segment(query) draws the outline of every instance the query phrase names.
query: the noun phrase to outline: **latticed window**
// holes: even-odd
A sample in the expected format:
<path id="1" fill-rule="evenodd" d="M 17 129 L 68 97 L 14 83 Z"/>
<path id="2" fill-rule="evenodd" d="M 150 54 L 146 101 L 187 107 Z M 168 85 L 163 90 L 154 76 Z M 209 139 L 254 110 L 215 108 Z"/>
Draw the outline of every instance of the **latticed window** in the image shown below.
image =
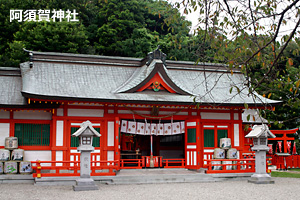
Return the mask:
<path id="1" fill-rule="evenodd" d="M 220 145 L 220 139 L 223 138 L 227 138 L 228 136 L 228 130 L 226 129 L 219 129 L 216 131 L 213 129 L 204 129 L 204 147 L 219 147 Z M 215 138 L 217 138 L 217 146 L 215 146 Z"/>
<path id="2" fill-rule="evenodd" d="M 79 142 L 77 137 L 73 137 L 71 136 L 71 147 L 77 147 L 79 146 Z M 95 147 L 100 147 L 100 137 L 95 137 L 93 138 L 93 142 L 92 146 Z M 71 127 L 71 135 L 77 131 L 80 128 L 78 127 Z M 94 128 L 96 131 L 100 132 L 100 128 Z"/>
<path id="3" fill-rule="evenodd" d="M 222 130 L 217 130 L 217 134 L 218 136 L 217 140 L 218 144 L 218 147 L 220 147 L 220 139 L 223 138 L 227 138 L 228 136 L 228 130 L 224 130 L 220 129 Z"/>
<path id="4" fill-rule="evenodd" d="M 187 137 L 188 135 L 187 139 L 187 143 L 196 143 L 196 128 L 192 128 L 194 129 L 188 129 L 187 132 Z"/>
<path id="5" fill-rule="evenodd" d="M 15 126 L 15 135 L 18 139 L 18 145 L 21 146 L 49 146 L 50 144 L 50 125 L 48 124 L 38 124 L 20 123 L 16 123 Z"/>
<path id="6" fill-rule="evenodd" d="M 214 134 L 214 130 L 212 129 L 204 129 L 204 147 L 214 147 L 214 137 L 215 139 Z"/>

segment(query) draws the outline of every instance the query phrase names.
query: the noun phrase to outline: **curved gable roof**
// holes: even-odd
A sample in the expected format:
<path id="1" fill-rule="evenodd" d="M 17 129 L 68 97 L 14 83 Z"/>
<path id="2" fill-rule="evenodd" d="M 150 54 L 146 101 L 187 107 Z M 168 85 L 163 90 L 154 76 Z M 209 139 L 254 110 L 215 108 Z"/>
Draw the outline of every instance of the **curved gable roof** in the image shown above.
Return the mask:
<path id="1" fill-rule="evenodd" d="M 172 79 L 169 75 L 168 72 L 167 68 L 166 68 L 161 60 L 153 59 L 149 66 L 145 65 L 137 69 L 136 70 L 134 74 L 122 85 L 117 89 L 113 92 L 118 93 L 131 93 L 136 92 L 145 85 L 157 74 L 159 74 L 159 75 L 164 82 L 166 84 L 173 90 L 178 94 L 187 95 L 193 95 L 192 93 L 185 89 L 183 89 L 183 86 L 178 86 Z"/>

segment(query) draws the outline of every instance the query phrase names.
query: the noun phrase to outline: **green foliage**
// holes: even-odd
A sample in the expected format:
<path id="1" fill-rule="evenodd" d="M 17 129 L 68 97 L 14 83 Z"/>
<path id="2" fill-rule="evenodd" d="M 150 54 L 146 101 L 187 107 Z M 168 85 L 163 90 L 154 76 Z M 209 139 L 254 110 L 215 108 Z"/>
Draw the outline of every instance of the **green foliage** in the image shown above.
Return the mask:
<path id="1" fill-rule="evenodd" d="M 65 22 L 61 22 L 57 23 L 53 22 L 25 22 L 20 25 L 20 30 L 15 33 L 13 42 L 7 44 L 9 47 L 5 49 L 5 53 L 0 57 L 0 60 L 2 60 L 4 66 L 17 66 L 22 62 L 26 61 L 27 56 L 23 49 L 24 48 L 31 50 L 49 52 L 55 52 L 82 53 L 86 53 L 88 50 L 88 44 L 87 37 L 85 34 L 85 29 L 82 25 L 73 23 Z"/>
<path id="2" fill-rule="evenodd" d="M 87 39 L 85 27 L 79 23 L 61 22 L 18 22 L 15 20 L 10 23 L 10 9 L 23 9 L 23 11 L 30 9 L 60 9 L 65 10 L 70 9 L 81 8 L 80 4 L 74 6 L 76 2 L 74 1 L 44 1 L 46 0 L 36 1 L 29 0 L 25 1 L 19 0 L 0 0 L 0 7 L 2 11 L 0 15 L 0 24 L 1 28 L 0 37 L 0 66 L 10 66 L 17 67 L 20 63 L 25 61 L 28 56 L 22 49 L 25 48 L 30 50 L 41 51 L 69 52 L 76 53 L 85 53 L 89 52 L 88 40 Z"/>
<path id="3" fill-rule="evenodd" d="M 137 57 L 144 57 L 159 44 L 167 44 L 169 38 L 175 35 L 183 40 L 188 35 L 190 23 L 184 20 L 176 9 L 172 8 L 171 5 L 163 1 L 155 1 L 127 0 L 123 1 L 113 0 L 112 0 L 99 4 L 99 8 L 100 23 L 97 32 L 97 36 L 98 40 L 95 44 L 96 49 L 99 54 L 108 55 L 128 56 Z M 169 54 L 175 46 L 170 45 L 162 45 L 165 53 Z M 168 21 L 169 18 L 175 18 L 178 20 Z M 177 56 L 181 54 L 177 52 Z"/>
<path id="4" fill-rule="evenodd" d="M 26 49 L 33 49 L 37 51 L 52 51 L 74 53 L 84 53 L 88 46 L 87 36 L 85 34 L 85 29 L 83 25 L 74 23 L 64 22 L 38 22 L 40 23 L 32 22 L 26 22 L 22 24 L 21 28 L 15 35 L 15 40 L 20 41 L 24 44 Z"/>
<path id="5" fill-rule="evenodd" d="M 243 86 L 233 86 L 230 91 L 235 88 L 245 92 L 246 87 L 251 88 L 246 92 L 257 101 L 264 101 L 264 99 L 258 99 L 257 92 L 261 94 L 266 98 L 270 98 L 284 101 L 280 106 L 276 106 L 275 110 L 269 105 L 265 105 L 265 108 L 271 108 L 271 111 L 266 112 L 264 116 L 272 122 L 272 128 L 293 128 L 298 127 L 300 122 L 299 111 L 300 104 L 299 99 L 300 72 L 299 67 L 300 62 L 299 51 L 300 40 L 297 36 L 297 29 L 300 24 L 299 16 L 300 10 L 300 1 L 279 1 L 273 0 L 251 1 L 248 2 L 239 0 L 235 1 L 201 0 L 182 0 L 177 2 L 176 7 L 184 9 L 184 13 L 189 13 L 196 10 L 200 13 L 199 26 L 197 34 L 204 34 L 214 55 L 213 62 L 229 64 L 228 71 L 232 71 L 234 67 L 241 70 L 247 78 Z"/>
<path id="6" fill-rule="evenodd" d="M 116 47 L 116 51 L 120 52 L 120 54 L 125 56 L 144 57 L 149 52 L 153 50 L 156 47 L 157 43 L 155 39 L 155 35 L 151 34 L 146 28 L 141 28 L 139 29 L 134 29 L 131 37 L 122 41 L 117 41 Z"/>
<path id="7" fill-rule="evenodd" d="M 167 55 L 173 54 L 172 59 L 179 58 L 185 60 L 195 60 L 196 56 L 190 57 L 191 48 L 189 44 L 193 39 L 189 38 L 189 27 L 191 23 L 185 20 L 180 14 L 177 9 L 174 9 L 169 3 L 164 1 L 145 0 L 67 0 L 63 1 L 57 0 L 48 1 L 44 0 L 39 1 L 27 0 L 0 0 L 0 7 L 2 11 L 0 15 L 0 23 L 1 27 L 0 38 L 0 66 L 18 66 L 19 62 L 23 62 L 27 57 L 22 48 L 37 51 L 45 51 L 96 54 L 137 57 L 145 57 L 147 53 L 156 48 L 158 44 L 165 44 L 164 49 Z M 71 10 L 75 9 L 78 14 L 79 23 L 69 22 L 25 22 L 9 21 L 9 9 L 23 9 L 23 11 L 30 9 L 54 9 Z M 180 48 L 178 44 L 170 43 L 169 38 L 176 36 L 180 42 L 187 44 Z M 186 53 L 183 54 L 178 50 L 183 48 Z"/>
<path id="8" fill-rule="evenodd" d="M 300 48 L 295 42 L 292 42 L 282 56 L 279 63 L 276 67 L 275 73 L 270 73 L 270 78 L 266 79 L 256 90 L 265 95 L 266 93 L 269 98 L 278 99 L 284 102 L 280 105 L 275 107 L 275 110 L 267 112 L 265 117 L 274 122 L 272 125 L 273 127 L 279 129 L 284 128 L 294 128 L 299 126 L 299 122 L 300 102 L 299 97 L 300 75 L 300 70 L 299 66 L 300 60 L 298 53 L 294 54 L 294 52 L 297 52 Z M 263 72 L 259 72 L 259 67 L 253 74 L 253 79 L 259 79 L 264 76 Z M 290 65 L 290 60 L 293 60 L 293 65 Z"/>
<path id="9" fill-rule="evenodd" d="M 18 66 L 20 63 L 25 61 L 27 57 L 26 53 L 24 52 L 23 48 L 25 48 L 25 45 L 20 41 L 13 41 L 13 42 L 8 44 L 9 46 L 6 50 L 6 54 L 2 55 L 0 55 L 0 59 L 4 64 L 2 65 L 7 66 Z"/>

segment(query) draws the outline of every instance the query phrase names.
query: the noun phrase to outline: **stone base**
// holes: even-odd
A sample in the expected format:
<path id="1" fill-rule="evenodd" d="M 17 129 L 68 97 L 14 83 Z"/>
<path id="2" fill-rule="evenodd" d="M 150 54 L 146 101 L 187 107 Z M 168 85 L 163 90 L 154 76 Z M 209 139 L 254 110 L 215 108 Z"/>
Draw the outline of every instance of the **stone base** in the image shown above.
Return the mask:
<path id="1" fill-rule="evenodd" d="M 89 178 L 81 178 L 76 180 L 76 185 L 73 185 L 73 190 L 76 191 L 84 191 L 95 190 L 99 190 L 98 186 L 95 183 L 93 179 Z"/>
<path id="2" fill-rule="evenodd" d="M 248 181 L 249 183 L 262 184 L 273 184 L 275 183 L 270 176 L 271 175 L 265 174 L 253 174 L 249 180 Z"/>

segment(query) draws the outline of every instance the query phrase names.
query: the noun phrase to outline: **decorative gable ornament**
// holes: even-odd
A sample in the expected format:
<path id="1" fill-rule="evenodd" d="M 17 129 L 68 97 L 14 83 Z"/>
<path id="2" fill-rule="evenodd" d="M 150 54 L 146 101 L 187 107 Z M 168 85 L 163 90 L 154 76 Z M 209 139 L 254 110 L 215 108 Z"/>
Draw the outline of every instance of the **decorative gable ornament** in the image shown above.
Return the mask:
<path id="1" fill-rule="evenodd" d="M 155 92 L 158 92 L 161 88 L 160 83 L 157 81 L 153 83 L 152 88 Z"/>
<path id="2" fill-rule="evenodd" d="M 160 50 L 160 45 L 158 45 L 157 49 L 156 49 L 152 52 L 148 53 L 147 58 L 148 59 L 146 65 L 149 66 L 154 59 L 158 59 L 162 61 L 165 66 L 166 66 L 166 54 L 160 51 L 159 48 Z"/>

